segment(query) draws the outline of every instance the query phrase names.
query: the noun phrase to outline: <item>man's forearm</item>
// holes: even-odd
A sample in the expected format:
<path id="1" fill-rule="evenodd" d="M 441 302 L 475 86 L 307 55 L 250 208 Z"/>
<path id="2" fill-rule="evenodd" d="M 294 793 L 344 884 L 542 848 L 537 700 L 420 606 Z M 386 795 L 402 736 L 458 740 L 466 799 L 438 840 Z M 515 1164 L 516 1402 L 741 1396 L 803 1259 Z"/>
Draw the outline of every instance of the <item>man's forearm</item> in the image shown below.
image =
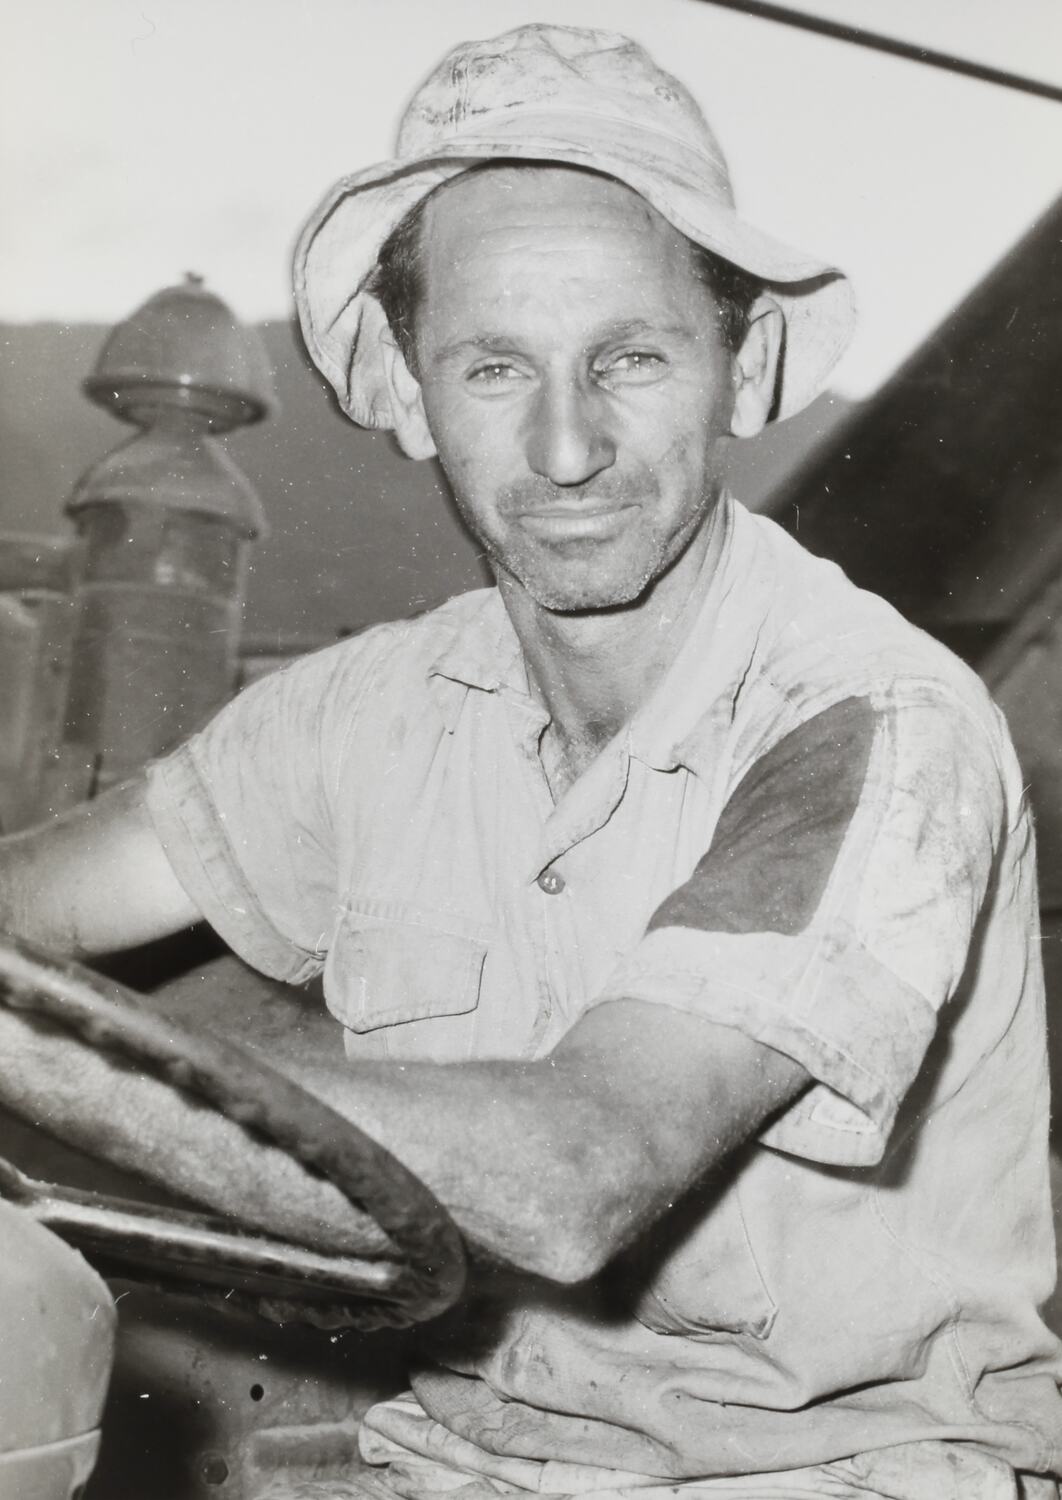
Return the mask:
<path id="1" fill-rule="evenodd" d="M 79 909 L 80 903 L 69 890 L 61 889 L 67 885 L 65 873 L 59 889 L 49 875 L 60 861 L 70 868 L 69 856 L 64 855 L 61 836 L 50 836 L 43 843 L 36 829 L 27 833 L 11 836 L 0 841 L 0 932 L 17 937 L 59 955 L 79 956 L 106 949 L 85 941 L 84 924 Z"/>
<path id="2" fill-rule="evenodd" d="M 97 954 L 131 946 L 178 930 L 198 918 L 196 909 L 173 875 L 146 811 L 141 780 L 116 788 L 97 800 L 81 804 L 65 816 L 0 841 L 0 930 L 57 953 L 76 956 Z"/>
<path id="3" fill-rule="evenodd" d="M 732 1030 L 665 1007 L 618 1001 L 588 1013 L 550 1056 L 534 1062 L 364 1064 L 345 1071 L 341 1064 L 302 1077 L 305 1084 L 391 1150 L 436 1193 L 469 1238 L 515 1266 L 558 1281 L 578 1281 L 594 1273 L 809 1083 L 802 1066 Z"/>
<path id="4" fill-rule="evenodd" d="M 807 1083 L 798 1064 L 729 1030 L 664 1007 L 619 1001 L 589 1013 L 550 1056 L 535 1062 L 321 1064 L 296 1079 L 390 1150 L 434 1191 L 469 1238 L 519 1269 L 568 1283 L 590 1276 Z M 67 1138 L 73 1128 L 80 1143 L 245 1222 L 324 1249 L 363 1244 L 364 1226 L 338 1193 L 277 1152 L 250 1139 L 237 1126 L 121 1065 L 24 1028 L 0 1009 L 0 1097 L 22 1115 Z"/>
<path id="5" fill-rule="evenodd" d="M 569 1090 L 548 1063 L 368 1064 L 353 1066 L 340 1056 L 288 1074 L 386 1147 L 428 1185 L 448 1208 L 467 1237 L 516 1267 L 563 1279 L 578 1279 L 583 1267 L 570 1264 L 582 1214 L 598 1212 L 601 1183 L 583 1205 L 588 1183 L 573 1164 L 596 1153 L 580 1142 L 601 1137 L 597 1111 L 580 1102 L 562 1141 L 552 1123 Z M 238 1124 L 115 1057 L 23 1020 L 0 1006 L 0 1102 L 33 1125 L 251 1227 L 326 1251 L 360 1250 L 364 1245 L 365 1221 L 337 1191 L 276 1149 L 248 1135 Z"/>
<path id="6" fill-rule="evenodd" d="M 579 1281 L 598 1268 L 588 1246 L 587 1222 L 604 1228 L 622 1196 L 624 1216 L 629 1214 L 629 1198 L 617 1187 L 624 1175 L 625 1141 L 615 1139 L 614 1126 L 596 1100 L 575 1097 L 568 1069 L 543 1062 L 485 1062 L 442 1065 L 378 1063 L 314 1068 L 299 1081 L 384 1145 L 435 1193 L 473 1244 L 515 1267 L 560 1281 Z"/>

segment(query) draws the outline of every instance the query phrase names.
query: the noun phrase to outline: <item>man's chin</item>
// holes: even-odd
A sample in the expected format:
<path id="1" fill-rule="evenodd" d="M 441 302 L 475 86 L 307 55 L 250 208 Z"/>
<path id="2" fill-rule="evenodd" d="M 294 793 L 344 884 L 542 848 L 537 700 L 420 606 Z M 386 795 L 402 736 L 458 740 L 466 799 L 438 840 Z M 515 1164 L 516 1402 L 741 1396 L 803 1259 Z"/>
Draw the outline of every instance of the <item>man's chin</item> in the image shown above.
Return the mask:
<path id="1" fill-rule="evenodd" d="M 682 537 L 683 545 L 671 551 L 664 548 L 604 548 L 581 549 L 581 555 L 572 547 L 565 556 L 555 550 L 518 554 L 511 550 L 503 561 L 500 548 L 489 548 L 493 571 L 504 592 L 513 587 L 538 608 L 556 615 L 572 616 L 620 613 L 640 607 L 688 548 L 689 537 Z"/>
<path id="2" fill-rule="evenodd" d="M 618 614 L 644 605 L 655 588 L 688 551 L 691 541 L 706 530 L 702 524 L 695 524 L 670 539 L 670 544 L 633 546 L 603 545 L 542 549 L 510 550 L 503 562 L 501 548 L 489 548 L 493 568 L 500 585 L 513 585 L 539 608 L 554 614 L 568 616 Z"/>
<path id="3" fill-rule="evenodd" d="M 572 616 L 622 611 L 636 607 L 643 601 L 651 586 L 653 579 L 640 579 L 606 582 L 595 580 L 561 586 L 554 581 L 547 583 L 536 580 L 521 580 L 523 588 L 539 607 L 553 614 Z"/>

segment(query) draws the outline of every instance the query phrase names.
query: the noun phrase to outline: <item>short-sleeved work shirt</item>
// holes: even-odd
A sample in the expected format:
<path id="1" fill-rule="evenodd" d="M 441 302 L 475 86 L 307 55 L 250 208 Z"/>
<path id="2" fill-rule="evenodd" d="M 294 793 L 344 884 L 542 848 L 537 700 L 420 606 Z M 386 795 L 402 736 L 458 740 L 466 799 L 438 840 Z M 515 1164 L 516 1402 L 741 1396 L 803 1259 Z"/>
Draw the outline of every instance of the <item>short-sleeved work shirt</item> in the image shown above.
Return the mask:
<path id="1" fill-rule="evenodd" d="M 433 1329 L 413 1386 L 426 1412 L 487 1453 L 679 1478 L 793 1469 L 900 1444 L 953 1439 L 1026 1471 L 1049 1472 L 1060 1464 L 1059 1347 L 1034 1310 L 1053 1286 L 1054 1252 L 1047 1188 L 1047 1082 L 1030 817 L 1005 727 L 977 679 L 948 653 L 765 520 L 724 501 L 722 550 L 680 653 L 647 704 L 555 805 L 538 754 L 547 715 L 530 692 L 519 644 L 496 591 L 473 592 L 415 620 L 385 625 L 298 662 L 251 688 L 150 776 L 150 807 L 175 869 L 207 918 L 244 958 L 268 974 L 298 982 L 319 972 L 351 1058 L 527 1058 L 544 1055 L 590 1006 L 623 996 L 679 1008 L 738 1029 L 802 1062 L 815 1084 L 747 1149 L 588 1286 L 490 1293 Z"/>

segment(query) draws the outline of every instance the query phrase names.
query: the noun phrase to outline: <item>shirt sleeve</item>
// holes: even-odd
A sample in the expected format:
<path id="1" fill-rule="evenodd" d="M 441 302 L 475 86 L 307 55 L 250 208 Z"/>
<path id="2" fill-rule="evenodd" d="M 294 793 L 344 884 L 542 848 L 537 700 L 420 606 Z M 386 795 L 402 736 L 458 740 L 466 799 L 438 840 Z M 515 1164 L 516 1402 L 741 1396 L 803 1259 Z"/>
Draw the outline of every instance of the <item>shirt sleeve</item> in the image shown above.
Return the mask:
<path id="1" fill-rule="evenodd" d="M 868 1165 L 881 1160 L 899 1105 L 921 1065 L 942 1008 L 959 986 L 1005 824 L 1005 799 L 999 754 L 991 731 L 970 709 L 944 693 L 929 690 L 904 697 L 850 698 L 810 718 L 763 755 L 740 781 L 722 812 L 710 847 L 687 881 L 659 905 L 640 944 L 613 975 L 600 999 L 631 998 L 667 1003 L 737 1029 L 802 1063 L 814 1086 L 764 1132 L 763 1143 L 812 1159 L 842 1165 Z"/>
<path id="2" fill-rule="evenodd" d="M 300 983 L 320 971 L 336 911 L 335 823 L 332 798 L 346 733 L 372 670 L 361 638 L 308 656 L 254 684 L 225 707 L 206 728 L 148 770 L 147 805 L 175 873 L 210 925 L 247 963 L 275 978 Z"/>

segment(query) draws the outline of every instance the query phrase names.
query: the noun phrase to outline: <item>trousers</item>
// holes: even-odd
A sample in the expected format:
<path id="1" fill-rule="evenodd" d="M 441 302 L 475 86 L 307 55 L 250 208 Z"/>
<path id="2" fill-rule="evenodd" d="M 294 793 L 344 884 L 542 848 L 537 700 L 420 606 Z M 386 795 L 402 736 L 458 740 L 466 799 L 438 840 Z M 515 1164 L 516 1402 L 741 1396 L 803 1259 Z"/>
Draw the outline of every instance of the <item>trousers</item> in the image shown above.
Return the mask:
<path id="1" fill-rule="evenodd" d="M 957 1444 L 920 1442 L 796 1470 L 738 1477 L 700 1478 L 677 1481 L 488 1454 L 429 1418 L 410 1393 L 372 1407 L 363 1420 L 359 1445 L 367 1467 L 341 1480 L 320 1482 L 276 1479 L 256 1500 L 508 1500 L 531 1494 L 553 1500 L 1060 1500 L 1059 1482 L 1047 1475 L 1019 1475 L 1003 1460 Z"/>

